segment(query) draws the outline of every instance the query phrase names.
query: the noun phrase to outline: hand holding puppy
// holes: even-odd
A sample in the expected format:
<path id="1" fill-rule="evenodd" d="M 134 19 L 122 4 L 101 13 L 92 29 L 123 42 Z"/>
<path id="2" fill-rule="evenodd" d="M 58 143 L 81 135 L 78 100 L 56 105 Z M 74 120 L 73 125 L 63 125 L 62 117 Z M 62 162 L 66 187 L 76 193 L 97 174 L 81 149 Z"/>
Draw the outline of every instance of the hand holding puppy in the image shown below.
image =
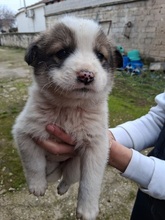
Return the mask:
<path id="1" fill-rule="evenodd" d="M 59 138 L 62 142 L 60 143 L 56 142 L 51 139 L 40 141 L 36 141 L 36 142 L 38 145 L 51 153 L 59 156 L 67 154 L 70 154 L 70 157 L 73 157 L 75 153 L 74 149 L 75 143 L 75 141 L 67 134 L 57 126 L 53 125 L 47 125 L 46 129 L 50 134 L 55 136 Z M 110 150 L 110 154 L 108 164 L 122 172 L 124 172 L 128 165 L 131 159 L 132 155 L 132 150 L 125 147 L 116 141 L 115 138 L 111 132 L 112 131 L 107 131 L 109 132 L 110 146 L 111 144 Z"/>

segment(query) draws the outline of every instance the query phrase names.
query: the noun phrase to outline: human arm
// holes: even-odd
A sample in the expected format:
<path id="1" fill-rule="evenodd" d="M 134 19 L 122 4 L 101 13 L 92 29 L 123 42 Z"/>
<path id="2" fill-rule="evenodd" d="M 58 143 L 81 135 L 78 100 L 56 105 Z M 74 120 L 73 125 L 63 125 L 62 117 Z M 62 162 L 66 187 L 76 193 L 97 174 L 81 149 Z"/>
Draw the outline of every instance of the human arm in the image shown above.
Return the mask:
<path id="1" fill-rule="evenodd" d="M 149 157 L 144 155 L 140 153 L 135 150 L 127 148 L 119 143 L 113 140 L 111 146 L 109 164 L 114 167 L 120 171 L 122 176 L 134 181 L 138 184 L 142 191 L 151 196 L 155 198 L 165 200 L 165 189 L 164 185 L 165 181 L 165 161 L 154 157 Z"/>
<path id="2" fill-rule="evenodd" d="M 135 150 L 127 148 L 115 140 L 111 140 L 111 134 L 110 136 L 110 143 L 111 147 L 109 160 L 109 164 L 120 171 L 121 175 L 134 181 L 140 185 L 142 191 L 156 198 L 165 199 L 165 189 L 164 185 L 165 179 L 165 175 L 161 175 L 165 173 L 165 161 L 163 161 L 153 157 L 147 157 L 140 153 Z M 52 140 L 41 141 L 37 140 L 38 141 L 38 145 L 42 147 L 52 153 L 58 155 L 69 154 L 72 158 L 74 155 L 74 142 L 71 137 L 59 128 L 55 126 L 47 125 L 47 131 L 52 135 L 54 135 L 63 141 L 63 143 L 57 143 Z"/>
<path id="3" fill-rule="evenodd" d="M 156 95 L 155 102 L 158 104 L 154 107 L 152 107 L 148 113 L 140 118 L 136 119 L 137 120 L 127 122 L 116 127 L 112 129 L 110 129 L 111 131 L 114 135 L 116 140 L 120 143 L 127 147 L 132 148 L 138 151 L 142 151 L 141 150 L 154 145 L 154 144 L 157 139 L 161 129 L 165 120 L 165 93 L 162 93 L 157 96 Z"/>
<path id="4" fill-rule="evenodd" d="M 117 128 L 111 129 L 115 138 L 120 144 L 118 142 L 118 146 L 115 150 L 115 145 L 112 144 L 111 153 L 111 158 L 117 157 L 119 161 L 124 160 L 123 156 L 121 160 L 119 151 L 125 149 L 119 146 L 123 144 L 128 147 L 132 148 L 132 153 L 131 160 L 129 157 L 128 163 L 122 175 L 123 176 L 128 178 L 134 181 L 140 185 L 141 190 L 153 197 L 156 198 L 165 200 L 165 189 L 164 185 L 165 181 L 165 175 L 163 175 L 165 172 L 165 161 L 158 159 L 154 157 L 149 157 L 137 152 L 148 147 L 153 146 L 157 139 L 159 135 L 161 129 L 165 121 L 165 92 L 156 97 L 157 106 L 151 108 L 148 114 L 134 121 L 131 121 L 118 126 Z M 117 165 L 120 162 L 116 161 Z M 114 166 L 114 164 L 111 165 Z"/>

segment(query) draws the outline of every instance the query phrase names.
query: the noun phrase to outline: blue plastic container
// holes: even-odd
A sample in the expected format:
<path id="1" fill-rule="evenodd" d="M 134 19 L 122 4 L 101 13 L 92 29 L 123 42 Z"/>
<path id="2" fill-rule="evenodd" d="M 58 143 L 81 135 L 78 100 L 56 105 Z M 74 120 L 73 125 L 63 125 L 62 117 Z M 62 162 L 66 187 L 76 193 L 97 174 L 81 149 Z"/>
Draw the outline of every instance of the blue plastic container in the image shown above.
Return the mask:
<path id="1" fill-rule="evenodd" d="M 129 56 L 124 55 L 123 58 L 123 68 L 125 68 L 128 64 L 129 62 L 130 64 L 130 61 L 128 57 Z"/>
<path id="2" fill-rule="evenodd" d="M 130 62 L 133 68 L 136 69 L 137 68 L 142 69 L 143 65 L 142 61 L 140 60 L 136 60 L 138 61 L 132 61 Z"/>

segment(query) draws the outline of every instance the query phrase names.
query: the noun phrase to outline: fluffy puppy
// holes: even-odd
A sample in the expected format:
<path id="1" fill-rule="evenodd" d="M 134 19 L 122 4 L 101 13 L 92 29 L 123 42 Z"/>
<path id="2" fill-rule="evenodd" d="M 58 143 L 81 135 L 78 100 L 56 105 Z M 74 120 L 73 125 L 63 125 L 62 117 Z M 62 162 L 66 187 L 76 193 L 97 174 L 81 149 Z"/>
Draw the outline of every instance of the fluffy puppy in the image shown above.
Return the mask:
<path id="1" fill-rule="evenodd" d="M 54 27 L 40 34 L 28 48 L 25 57 L 25 61 L 34 68 L 34 76 L 33 83 L 29 91 L 29 98 L 23 110 L 18 117 L 13 128 L 13 135 L 19 151 L 27 182 L 30 192 L 37 196 L 44 195 L 47 185 L 47 180 L 54 181 L 62 179 L 58 187 L 58 193 L 63 194 L 68 190 L 69 186 L 77 181 L 80 181 L 79 186 L 77 212 L 77 217 L 86 220 L 94 220 L 98 213 L 98 203 L 103 175 L 108 157 L 109 148 L 108 131 L 108 114 L 107 101 L 108 95 L 112 88 L 113 82 L 113 70 L 117 65 L 117 53 L 97 23 L 91 20 L 67 16 L 59 20 Z M 34 137 L 42 140 L 50 138 L 50 135 L 46 132 L 45 128 L 47 124 L 56 124 L 72 136 L 76 143 L 75 150 L 76 156 L 72 158 L 67 157 L 63 158 L 50 154 L 38 146 L 33 140 Z M 119 57 L 118 61 L 122 61 Z"/>

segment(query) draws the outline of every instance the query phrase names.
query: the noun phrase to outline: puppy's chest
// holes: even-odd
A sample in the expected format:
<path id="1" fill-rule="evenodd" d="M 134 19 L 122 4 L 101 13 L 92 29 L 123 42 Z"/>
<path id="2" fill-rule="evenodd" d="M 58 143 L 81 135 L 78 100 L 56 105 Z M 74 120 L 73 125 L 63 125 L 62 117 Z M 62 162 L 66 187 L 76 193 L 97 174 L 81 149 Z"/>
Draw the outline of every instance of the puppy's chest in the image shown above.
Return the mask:
<path id="1" fill-rule="evenodd" d="M 97 127 L 101 125 L 102 123 L 100 119 L 102 118 L 96 112 L 92 112 L 92 110 L 87 109 L 83 109 L 78 107 L 76 108 L 57 108 L 52 116 L 52 118 L 49 118 L 49 122 L 52 123 L 53 123 L 60 127 L 68 133 L 76 138 L 76 140 L 83 140 L 88 139 L 93 136 L 94 133 L 96 133 L 95 127 Z"/>
<path id="2" fill-rule="evenodd" d="M 71 132 L 74 130 L 78 131 L 80 129 L 85 129 L 89 119 L 90 122 L 90 117 L 92 117 L 92 114 L 88 112 L 88 113 L 83 109 L 76 107 L 78 108 L 59 108 L 55 109 L 54 115 L 52 119 L 53 119 L 53 123 L 54 123 L 64 129 L 65 131 L 70 133 Z"/>
<path id="3" fill-rule="evenodd" d="M 37 113 L 30 115 L 31 121 L 31 123 L 25 123 L 28 124 L 33 124 L 34 125 L 29 127 L 31 133 L 31 127 L 33 127 L 33 135 L 35 134 L 36 137 L 40 137 L 42 132 L 42 138 L 48 138 L 49 134 L 45 131 L 45 127 L 49 124 L 54 124 L 58 126 L 63 129 L 66 133 L 70 135 L 81 145 L 85 142 L 90 143 L 95 137 L 99 137 L 100 133 L 104 131 L 104 129 L 108 129 L 107 122 L 107 113 L 106 106 L 104 105 L 91 106 L 87 108 L 86 106 L 79 108 L 81 107 L 68 107 L 50 106 L 46 106 L 40 105 L 42 106 L 37 106 L 37 108 L 35 109 Z"/>

